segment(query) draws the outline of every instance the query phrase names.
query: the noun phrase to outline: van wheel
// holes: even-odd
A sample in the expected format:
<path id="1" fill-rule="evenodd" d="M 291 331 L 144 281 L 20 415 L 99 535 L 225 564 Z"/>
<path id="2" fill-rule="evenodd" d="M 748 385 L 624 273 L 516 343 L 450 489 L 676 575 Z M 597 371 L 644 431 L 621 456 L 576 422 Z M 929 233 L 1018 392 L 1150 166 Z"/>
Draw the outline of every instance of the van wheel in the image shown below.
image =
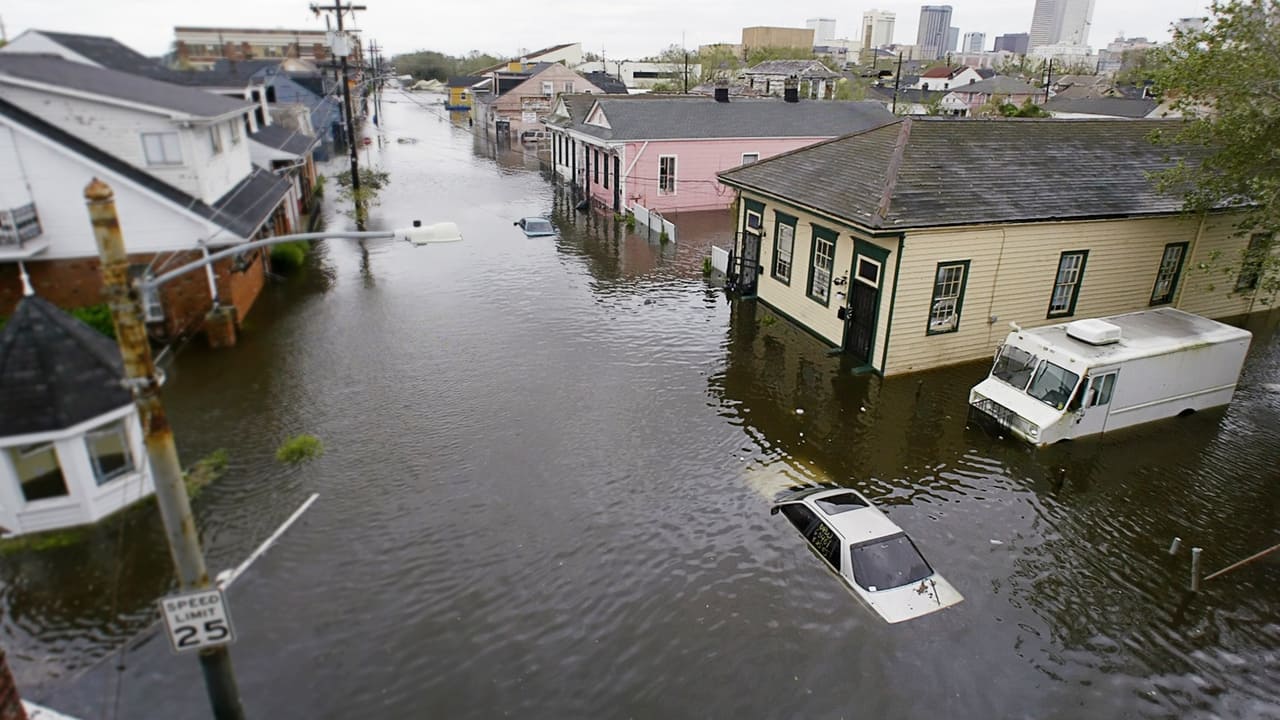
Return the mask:
<path id="1" fill-rule="evenodd" d="M 1191 415 L 1196 412 L 1194 408 L 1186 408 L 1181 411 L 1176 417 L 1186 417 Z"/>

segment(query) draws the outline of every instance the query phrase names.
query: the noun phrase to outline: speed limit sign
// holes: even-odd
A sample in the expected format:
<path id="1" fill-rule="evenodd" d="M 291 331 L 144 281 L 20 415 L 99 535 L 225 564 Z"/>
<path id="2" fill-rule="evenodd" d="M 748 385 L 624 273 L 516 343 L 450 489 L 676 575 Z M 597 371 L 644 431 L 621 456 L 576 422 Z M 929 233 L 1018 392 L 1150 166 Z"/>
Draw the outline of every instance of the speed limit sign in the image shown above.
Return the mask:
<path id="1" fill-rule="evenodd" d="M 225 597 L 219 588 L 166 597 L 159 600 L 173 650 L 177 652 L 183 652 L 232 643 L 235 638 Z"/>

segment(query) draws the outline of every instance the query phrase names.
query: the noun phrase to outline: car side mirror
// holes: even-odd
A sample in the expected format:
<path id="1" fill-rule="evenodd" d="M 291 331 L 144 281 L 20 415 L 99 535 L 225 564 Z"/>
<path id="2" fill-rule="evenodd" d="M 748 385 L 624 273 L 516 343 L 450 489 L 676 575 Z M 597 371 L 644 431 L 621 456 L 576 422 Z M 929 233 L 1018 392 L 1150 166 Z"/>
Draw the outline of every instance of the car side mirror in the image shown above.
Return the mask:
<path id="1" fill-rule="evenodd" d="M 513 226 L 519 226 L 519 221 L 515 221 L 517 222 L 513 222 Z"/>
<path id="2" fill-rule="evenodd" d="M 774 505 L 776 506 L 771 507 L 770 510 L 770 515 L 774 515 L 778 514 L 780 510 L 779 506 Z"/>

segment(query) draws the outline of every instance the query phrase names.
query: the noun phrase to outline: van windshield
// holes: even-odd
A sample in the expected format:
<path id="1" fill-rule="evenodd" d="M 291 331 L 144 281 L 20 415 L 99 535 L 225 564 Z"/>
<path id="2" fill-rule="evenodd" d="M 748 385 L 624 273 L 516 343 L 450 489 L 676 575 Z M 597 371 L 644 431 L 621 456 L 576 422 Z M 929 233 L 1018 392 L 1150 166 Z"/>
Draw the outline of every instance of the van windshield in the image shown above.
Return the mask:
<path id="1" fill-rule="evenodd" d="M 1040 365 L 1027 389 L 1027 393 L 1033 397 L 1059 410 L 1064 408 L 1071 396 L 1079 379 L 1078 375 L 1047 361 Z"/>
<path id="2" fill-rule="evenodd" d="M 1029 352 L 1013 346 L 1004 345 L 993 366 L 992 375 L 1020 390 L 1025 389 L 1037 362 L 1037 358 Z"/>

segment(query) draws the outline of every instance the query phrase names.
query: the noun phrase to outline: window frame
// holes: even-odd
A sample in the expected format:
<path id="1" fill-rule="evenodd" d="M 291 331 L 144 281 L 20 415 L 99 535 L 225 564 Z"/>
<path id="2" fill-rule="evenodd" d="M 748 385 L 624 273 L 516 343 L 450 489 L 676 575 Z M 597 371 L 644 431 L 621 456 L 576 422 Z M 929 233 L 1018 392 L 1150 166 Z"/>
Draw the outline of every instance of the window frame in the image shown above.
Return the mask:
<path id="1" fill-rule="evenodd" d="M 176 132 L 168 131 L 164 132 L 146 132 L 140 133 L 141 142 L 145 161 L 148 166 L 180 166 L 184 164 L 180 135 Z M 151 149 L 148 144 L 149 138 L 154 138 L 158 144 L 160 155 L 159 159 L 153 159 Z M 165 139 L 173 140 L 173 148 L 166 147 Z M 176 159 L 172 159 L 169 153 L 170 148 L 176 151 Z"/>
<path id="2" fill-rule="evenodd" d="M 1055 270 L 1046 319 L 1069 317 L 1074 316 L 1086 268 L 1089 250 L 1071 250 L 1060 253 L 1059 261 Z M 1079 255 L 1080 261 L 1072 288 L 1070 299 L 1066 308 L 1058 311 L 1054 311 L 1054 299 L 1060 286 L 1065 284 L 1059 281 L 1066 258 Z"/>
<path id="3" fill-rule="evenodd" d="M 678 181 L 677 177 L 678 169 L 678 156 L 674 155 L 659 155 L 658 160 L 658 195 L 676 195 L 678 190 Z M 670 161 L 670 169 L 667 173 L 666 180 L 669 182 L 664 182 L 663 162 L 668 160 Z M 664 185 L 670 185 L 669 189 L 664 189 Z"/>
<path id="4" fill-rule="evenodd" d="M 1271 252 L 1274 236 L 1269 233 L 1252 233 L 1242 255 L 1241 268 L 1236 280 L 1233 292 L 1244 293 L 1256 291 L 1260 281 L 1265 263 L 1265 256 Z"/>
<path id="5" fill-rule="evenodd" d="M 1156 278 L 1153 286 L 1149 304 L 1152 306 L 1169 304 L 1173 302 L 1189 248 L 1189 243 L 1184 241 L 1166 244 L 1162 251 L 1160 261 L 1158 265 Z M 1180 251 L 1176 265 L 1168 281 L 1169 285 L 1166 295 L 1158 297 L 1156 293 L 1159 289 L 1165 270 L 1165 261 L 1169 251 L 1177 247 Z"/>
<path id="6" fill-rule="evenodd" d="M 741 154 L 741 165 L 753 164 L 760 161 L 760 152 L 748 152 Z M 752 157 L 752 160 L 748 161 L 747 157 Z"/>
<path id="7" fill-rule="evenodd" d="M 603 157 L 603 165 L 604 169 L 603 176 L 603 185 L 604 189 L 610 189 L 610 156 L 606 153 L 602 153 Z"/>
<path id="8" fill-rule="evenodd" d="M 24 445 L 11 446 L 4 448 L 10 455 L 9 461 L 13 467 L 18 484 L 19 494 L 23 503 L 27 505 L 49 501 L 65 500 L 72 497 L 71 488 L 67 481 L 67 476 L 62 463 L 56 442 L 52 440 Z M 17 461 L 45 451 L 52 453 L 53 460 L 62 482 L 63 493 L 30 499 L 26 491 L 27 482 L 23 479 Z"/>
<path id="9" fill-rule="evenodd" d="M 545 80 L 541 82 L 542 97 L 552 97 L 555 93 L 553 80 Z"/>
<path id="10" fill-rule="evenodd" d="M 790 286 L 794 268 L 795 238 L 798 218 L 775 210 L 775 219 L 773 253 L 770 264 L 770 274 L 772 278 L 785 285 Z M 791 233 L 791 247 L 788 252 L 787 269 L 785 276 L 778 272 L 778 262 L 781 257 L 780 240 L 782 226 L 789 228 Z"/>
<path id="11" fill-rule="evenodd" d="M 806 293 L 808 298 L 826 307 L 830 306 L 831 290 L 839 233 L 816 224 L 812 226 L 810 256 Z M 825 298 L 814 294 L 817 265 L 819 240 L 830 243 L 831 247 L 830 258 L 830 266 L 823 268 L 827 274 L 825 293 Z"/>
<path id="12" fill-rule="evenodd" d="M 592 149 L 592 156 L 594 169 L 593 172 L 592 182 L 599 185 L 600 175 L 600 153 L 598 148 L 594 147 Z"/>
<path id="13" fill-rule="evenodd" d="M 86 449 L 97 485 L 101 487 L 123 476 L 136 472 L 137 468 L 131 443 L 127 417 L 117 419 L 95 428 L 85 433 L 84 440 Z M 125 462 L 123 466 L 108 473 L 103 471 L 98 455 L 95 453 L 92 441 L 96 436 L 103 436 L 117 434 L 124 452 Z"/>
<path id="14" fill-rule="evenodd" d="M 574 83 L 571 79 L 563 82 L 562 88 L 564 93 L 572 94 L 574 91 Z"/>
<path id="15" fill-rule="evenodd" d="M 935 269 L 933 287 L 926 320 L 926 335 L 940 335 L 958 332 L 961 319 L 963 302 L 970 270 L 971 260 L 964 260 L 944 261 L 937 263 Z M 939 301 L 945 299 L 939 295 L 939 284 L 938 277 L 944 268 L 952 267 L 961 267 L 961 273 L 953 310 L 954 323 L 950 329 L 935 329 L 934 322 L 934 308 Z"/>

